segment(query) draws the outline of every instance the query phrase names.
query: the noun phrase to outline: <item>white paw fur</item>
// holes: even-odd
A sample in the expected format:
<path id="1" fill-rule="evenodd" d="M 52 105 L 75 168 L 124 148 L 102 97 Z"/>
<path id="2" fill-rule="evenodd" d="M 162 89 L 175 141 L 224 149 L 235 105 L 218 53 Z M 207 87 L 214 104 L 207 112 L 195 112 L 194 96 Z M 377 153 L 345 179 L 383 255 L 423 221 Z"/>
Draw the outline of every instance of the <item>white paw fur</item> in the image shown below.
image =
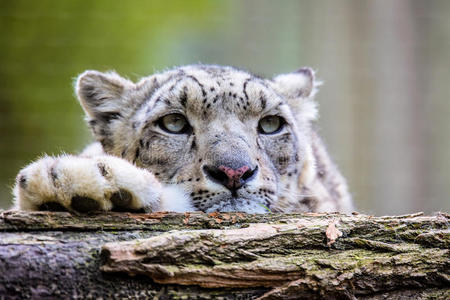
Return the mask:
<path id="1" fill-rule="evenodd" d="M 57 157 L 45 157 L 29 165 L 19 173 L 14 191 L 15 201 L 15 208 L 23 210 L 36 210 L 46 203 L 57 203 L 70 211 L 83 210 L 83 205 L 88 205 L 85 210 L 97 210 L 108 211 L 117 208 L 124 210 L 134 210 L 143 209 L 147 211 L 154 211 L 159 209 L 162 186 L 150 172 L 139 168 L 122 159 L 107 155 L 97 156 L 92 158 L 67 155 Z M 77 201 L 88 201 L 84 203 L 73 203 Z"/>

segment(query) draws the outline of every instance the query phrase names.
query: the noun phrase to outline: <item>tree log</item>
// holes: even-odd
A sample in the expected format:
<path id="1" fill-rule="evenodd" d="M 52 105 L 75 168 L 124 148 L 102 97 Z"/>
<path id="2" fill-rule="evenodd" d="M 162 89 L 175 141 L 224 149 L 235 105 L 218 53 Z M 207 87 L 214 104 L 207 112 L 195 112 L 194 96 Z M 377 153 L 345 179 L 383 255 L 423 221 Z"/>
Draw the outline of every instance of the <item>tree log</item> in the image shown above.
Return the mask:
<path id="1" fill-rule="evenodd" d="M 356 214 L 351 216 L 339 214 L 274 214 L 254 215 L 239 213 L 160 213 L 144 214 L 112 213 L 88 215 L 75 215 L 68 213 L 2 211 L 0 217 L 0 298 L 118 298 L 131 297 L 135 298 L 242 299 L 450 299 L 449 215 L 444 213 L 433 216 L 411 215 L 388 217 L 376 217 Z"/>

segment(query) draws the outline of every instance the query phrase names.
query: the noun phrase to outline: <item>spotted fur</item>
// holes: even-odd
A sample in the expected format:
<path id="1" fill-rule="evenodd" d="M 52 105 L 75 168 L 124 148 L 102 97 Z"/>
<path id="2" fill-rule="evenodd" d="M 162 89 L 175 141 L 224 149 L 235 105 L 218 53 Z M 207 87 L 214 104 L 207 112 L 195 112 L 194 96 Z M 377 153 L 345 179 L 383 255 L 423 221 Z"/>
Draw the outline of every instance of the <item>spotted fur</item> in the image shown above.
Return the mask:
<path id="1" fill-rule="evenodd" d="M 87 71 L 79 76 L 76 85 L 77 96 L 86 113 L 89 127 L 98 143 L 92 145 L 79 156 L 46 157 L 30 165 L 19 173 L 15 190 L 16 206 L 21 209 L 32 210 L 56 208 L 72 211 L 109 210 L 128 211 L 141 210 L 148 211 L 167 210 L 184 211 L 188 210 L 215 211 L 240 211 L 258 213 L 271 212 L 334 211 L 348 212 L 353 208 L 345 181 L 329 157 L 313 126 L 317 116 L 316 104 L 313 100 L 317 85 L 312 69 L 306 68 L 269 79 L 264 79 L 234 68 L 210 65 L 190 65 L 145 77 L 136 84 L 112 72 Z M 189 124 L 189 130 L 181 134 L 168 133 L 161 128 L 160 119 L 171 112 L 185 116 Z M 270 115 L 282 117 L 284 124 L 278 132 L 266 135 L 258 130 L 260 119 Z M 224 170 L 225 174 L 211 173 L 210 168 Z M 236 189 L 234 185 L 242 176 L 247 176 Z M 221 183 L 220 176 L 233 176 Z"/>

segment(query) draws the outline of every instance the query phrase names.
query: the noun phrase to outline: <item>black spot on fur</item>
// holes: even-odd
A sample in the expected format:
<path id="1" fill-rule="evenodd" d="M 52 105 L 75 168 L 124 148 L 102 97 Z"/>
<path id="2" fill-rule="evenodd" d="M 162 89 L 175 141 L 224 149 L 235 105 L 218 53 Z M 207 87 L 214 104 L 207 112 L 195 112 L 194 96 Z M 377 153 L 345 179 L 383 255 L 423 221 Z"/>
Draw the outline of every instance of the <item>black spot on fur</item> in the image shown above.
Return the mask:
<path id="1" fill-rule="evenodd" d="M 169 176 L 169 180 L 172 180 L 178 173 L 181 168 L 182 167 L 177 167 Z"/>
<path id="2" fill-rule="evenodd" d="M 160 158 L 156 158 L 151 160 L 150 161 L 149 159 L 148 164 L 153 165 L 163 166 L 167 165 L 168 161 L 167 159 Z"/>
<path id="3" fill-rule="evenodd" d="M 206 92 L 204 88 L 203 84 L 201 84 L 198 80 L 198 79 L 191 75 L 186 76 L 196 82 L 199 86 L 202 92 L 203 97 L 206 97 Z"/>
<path id="4" fill-rule="evenodd" d="M 144 100 L 140 106 L 138 108 L 140 109 L 142 104 L 148 103 L 146 102 L 150 99 L 154 92 L 159 86 L 159 84 L 155 77 L 152 81 L 153 86 L 145 91 L 145 92 L 142 99 Z"/>
<path id="5" fill-rule="evenodd" d="M 140 152 L 140 148 L 138 148 L 140 147 L 136 148 L 134 160 L 134 162 L 139 158 Z"/>
<path id="6" fill-rule="evenodd" d="M 300 202 L 306 206 L 311 210 L 315 207 L 317 203 L 315 202 L 317 202 L 315 198 L 311 197 L 306 197 L 302 199 L 301 200 Z"/>
<path id="7" fill-rule="evenodd" d="M 101 138 L 99 138 L 99 142 L 103 145 L 102 146 L 105 150 L 109 150 L 113 148 L 114 148 L 114 143 L 109 139 L 105 137 Z"/>
<path id="8" fill-rule="evenodd" d="M 97 166 L 99 170 L 101 175 L 105 177 L 106 176 L 108 176 L 108 170 L 107 172 L 106 167 L 104 163 L 101 162 L 97 164 Z"/>
<path id="9" fill-rule="evenodd" d="M 53 184 L 55 184 L 55 182 L 58 178 L 58 174 L 56 173 L 55 168 L 56 167 L 52 166 L 49 171 L 50 177 L 52 181 Z"/>
<path id="10" fill-rule="evenodd" d="M 63 212 L 68 210 L 64 207 L 64 206 L 57 202 L 48 202 L 41 204 L 38 208 L 38 210 L 43 211 L 50 211 Z"/>
<path id="11" fill-rule="evenodd" d="M 118 189 L 120 190 L 112 194 L 110 200 L 113 204 L 113 210 L 117 210 L 121 211 L 126 208 L 131 204 L 132 200 L 132 195 L 129 191 L 122 189 Z"/>
<path id="12" fill-rule="evenodd" d="M 210 89 L 211 92 L 215 91 L 215 89 L 216 88 L 212 87 Z"/>
<path id="13" fill-rule="evenodd" d="M 256 141 L 257 147 L 260 151 L 262 148 L 258 139 Z M 256 160 L 259 161 L 259 158 Z"/>
<path id="14" fill-rule="evenodd" d="M 187 87 L 185 87 L 184 86 L 183 91 L 180 96 L 180 101 L 182 106 L 185 107 L 186 107 L 187 99 Z"/>
<path id="15" fill-rule="evenodd" d="M 262 92 L 260 95 L 260 101 L 261 109 L 264 110 L 266 108 L 267 100 L 264 94 Z"/>
<path id="16" fill-rule="evenodd" d="M 289 161 L 289 157 L 283 156 L 282 157 L 278 157 L 278 159 L 277 160 L 279 165 L 286 165 L 288 162 Z"/>
<path id="17" fill-rule="evenodd" d="M 140 139 L 139 142 L 140 147 L 142 147 L 143 149 L 144 145 L 143 139 Z"/>
<path id="18" fill-rule="evenodd" d="M 192 151 L 197 149 L 197 147 L 195 139 L 192 141 L 192 142 L 190 150 Z"/>
<path id="19" fill-rule="evenodd" d="M 97 86 L 90 85 L 86 85 L 82 88 L 81 92 L 84 97 L 84 98 L 89 99 L 89 103 L 90 101 L 94 106 L 99 104 L 102 102 L 107 100 L 107 98 L 101 97 L 96 87 Z"/>
<path id="20" fill-rule="evenodd" d="M 25 175 L 19 175 L 18 178 L 18 183 L 20 187 L 20 188 L 25 189 L 27 186 L 27 180 Z"/>
<path id="21" fill-rule="evenodd" d="M 249 98 L 246 90 L 248 82 L 251 80 L 249 79 L 248 79 L 244 82 L 243 87 L 243 92 L 246 99 L 247 99 Z"/>
<path id="22" fill-rule="evenodd" d="M 102 122 L 107 123 L 111 122 L 111 120 L 114 120 L 122 117 L 122 115 L 118 112 L 103 112 L 97 114 L 97 119 L 101 120 Z"/>
<path id="23" fill-rule="evenodd" d="M 96 211 L 100 209 L 100 203 L 95 200 L 91 198 L 83 196 L 75 195 L 77 196 L 72 197 L 71 202 L 71 207 L 75 210 L 79 212 L 85 213 L 87 212 Z"/>

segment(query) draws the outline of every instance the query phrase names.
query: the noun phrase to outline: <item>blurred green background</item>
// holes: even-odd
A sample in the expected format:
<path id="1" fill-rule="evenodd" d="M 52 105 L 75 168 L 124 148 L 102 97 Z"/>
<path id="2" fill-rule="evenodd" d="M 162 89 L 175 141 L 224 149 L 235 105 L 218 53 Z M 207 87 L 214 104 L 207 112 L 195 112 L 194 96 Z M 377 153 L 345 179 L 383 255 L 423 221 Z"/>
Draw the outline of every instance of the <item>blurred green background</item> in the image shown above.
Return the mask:
<path id="1" fill-rule="evenodd" d="M 366 213 L 381 214 L 395 214 L 416 211 L 432 212 L 450 209 L 450 1 L 359 1 L 261 1 L 122 1 L 38 0 L 20 1 L 0 0 L 0 207 L 8 208 L 12 199 L 10 191 L 18 170 L 44 153 L 54 154 L 79 152 L 91 139 L 83 120 L 83 113 L 73 94 L 72 83 L 75 76 L 87 69 L 114 70 L 134 80 L 159 70 L 178 65 L 200 62 L 238 66 L 266 76 L 292 71 L 302 66 L 312 66 L 325 83 L 317 97 L 321 111 L 320 127 L 329 149 L 348 181 L 358 209 Z"/>

